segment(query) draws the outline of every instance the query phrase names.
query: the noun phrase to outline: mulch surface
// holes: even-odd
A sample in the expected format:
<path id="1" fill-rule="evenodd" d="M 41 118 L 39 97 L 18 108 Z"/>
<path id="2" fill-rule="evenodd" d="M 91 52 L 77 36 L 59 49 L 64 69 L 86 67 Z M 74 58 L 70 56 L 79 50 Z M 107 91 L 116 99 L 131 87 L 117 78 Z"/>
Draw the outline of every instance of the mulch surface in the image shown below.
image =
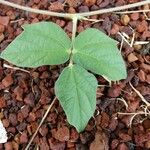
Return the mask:
<path id="1" fill-rule="evenodd" d="M 149 44 L 144 46 L 139 45 L 132 47 L 125 43 L 123 43 L 122 54 L 126 63 L 128 72 L 128 76 L 126 80 L 122 80 L 118 84 L 114 84 L 110 87 L 106 86 L 99 87 L 97 93 L 97 106 L 94 117 L 89 122 L 84 132 L 78 134 L 75 128 L 69 125 L 63 110 L 58 101 L 54 105 L 45 121 L 42 125 L 30 148 L 32 150 L 36 149 L 45 150 L 89 150 L 143 150 L 150 149 L 150 123 L 149 116 L 140 115 L 135 117 L 130 127 L 130 123 L 131 115 L 117 115 L 117 112 L 135 112 L 142 109 L 139 107 L 143 104 L 140 98 L 130 86 L 129 82 L 143 95 L 146 100 L 150 102 L 150 56 L 149 54 L 150 48 Z M 54 91 L 54 84 L 63 68 L 63 66 L 44 66 L 33 69 L 27 69 L 30 73 L 18 70 L 15 70 L 3 67 L 3 64 L 7 64 L 12 65 L 0 59 L 0 118 L 8 133 L 8 142 L 4 144 L 0 144 L 0 150 L 20 150 L 24 149 L 37 127 L 49 105 L 55 96 Z M 79 33 L 89 27 L 97 28 L 121 43 L 122 38 L 118 35 L 118 31 L 126 33 L 132 39 L 134 29 L 135 35 L 135 41 L 150 41 L 150 22 L 147 17 L 150 17 L 150 11 L 146 16 L 142 13 L 136 13 L 125 15 L 112 13 L 93 16 L 90 18 L 97 19 L 103 19 L 104 21 L 96 23 L 92 23 L 88 21 L 82 21 L 78 23 L 78 28 L 77 32 Z M 35 14 L 0 5 L 0 51 L 4 50 L 13 39 L 22 32 L 21 24 L 33 23 L 45 20 L 54 22 L 60 25 L 71 37 L 72 24 L 70 20 L 42 15 Z M 60 12 L 68 12 L 70 13 L 91 11 L 106 8 L 114 7 L 131 3 L 138 2 L 138 0 L 68 0 L 63 6 L 64 0 L 9 0 L 15 3 L 41 9 Z M 101 77 L 97 76 L 100 85 L 108 85 L 107 81 Z M 123 98 L 129 106 L 127 109 L 122 101 L 116 99 L 118 98 Z M 132 9 L 132 10 L 143 9 L 148 9 L 150 6 L 146 5 L 141 7 Z"/>

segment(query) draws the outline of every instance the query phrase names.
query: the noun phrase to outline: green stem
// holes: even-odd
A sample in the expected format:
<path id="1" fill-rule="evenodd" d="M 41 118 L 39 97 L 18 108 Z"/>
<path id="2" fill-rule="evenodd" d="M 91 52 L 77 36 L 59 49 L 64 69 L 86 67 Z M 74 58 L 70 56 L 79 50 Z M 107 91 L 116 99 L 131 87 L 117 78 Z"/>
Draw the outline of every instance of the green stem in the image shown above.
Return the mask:
<path id="1" fill-rule="evenodd" d="M 73 26 L 72 27 L 72 44 L 71 48 L 70 61 L 69 66 L 73 64 L 72 58 L 73 54 L 74 44 L 75 36 L 76 38 L 77 27 L 78 19 L 81 18 L 77 16 L 79 15 L 75 15 L 72 19 Z"/>
<path id="2" fill-rule="evenodd" d="M 72 31 L 72 48 L 74 45 L 74 41 L 76 34 L 77 28 L 78 16 L 74 16 L 72 20 L 73 24 Z"/>

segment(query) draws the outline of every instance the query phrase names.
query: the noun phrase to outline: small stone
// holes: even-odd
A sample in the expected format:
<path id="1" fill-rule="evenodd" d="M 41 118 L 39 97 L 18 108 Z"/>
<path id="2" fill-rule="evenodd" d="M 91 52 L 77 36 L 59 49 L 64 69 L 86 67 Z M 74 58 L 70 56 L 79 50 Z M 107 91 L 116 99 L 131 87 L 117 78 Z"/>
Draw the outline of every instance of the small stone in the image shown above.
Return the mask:
<path id="1" fill-rule="evenodd" d="M 43 137 L 47 137 L 46 136 L 48 133 L 48 128 L 44 125 L 40 127 L 39 132 Z"/>
<path id="2" fill-rule="evenodd" d="M 81 4 L 83 0 L 66 0 L 66 3 L 70 6 L 68 7 L 72 7 L 76 8 L 77 7 Z"/>
<path id="3" fill-rule="evenodd" d="M 64 10 L 64 5 L 63 7 L 62 3 L 58 2 L 55 2 L 51 3 L 50 7 L 48 9 L 51 11 L 59 12 L 63 12 Z"/>
<path id="4" fill-rule="evenodd" d="M 115 140 L 112 140 L 111 144 L 111 148 L 112 150 L 116 149 L 119 143 L 119 140 L 117 139 L 113 139 Z"/>
<path id="5" fill-rule="evenodd" d="M 139 45 L 134 45 L 134 49 L 139 52 L 140 49 L 142 49 L 142 45 L 138 44 Z"/>
<path id="6" fill-rule="evenodd" d="M 69 129 L 68 128 L 64 126 L 64 127 L 58 128 L 58 130 L 57 131 L 55 131 L 52 133 L 54 137 L 54 138 L 58 140 L 61 141 L 61 142 L 68 141 L 70 137 Z M 54 133 L 54 134 L 53 133 Z"/>
<path id="7" fill-rule="evenodd" d="M 6 102 L 4 98 L 2 97 L 0 97 L 0 109 L 4 108 L 5 106 L 6 108 Z"/>
<path id="8" fill-rule="evenodd" d="M 4 34 L 0 34 L 0 44 L 4 39 Z"/>
<path id="9" fill-rule="evenodd" d="M 19 146 L 17 142 L 13 141 L 12 140 L 13 150 L 19 150 Z"/>
<path id="10" fill-rule="evenodd" d="M 108 150 L 109 148 L 108 142 L 108 138 L 106 134 L 103 132 L 98 132 L 95 134 L 95 138 L 94 141 L 90 144 L 90 148 L 88 149 L 93 150 Z"/>
<path id="11" fill-rule="evenodd" d="M 6 87 L 8 87 L 13 84 L 13 79 L 11 75 L 12 74 L 8 74 L 2 81 L 2 84 Z"/>
<path id="12" fill-rule="evenodd" d="M 150 9 L 149 4 L 147 4 L 143 6 L 144 11 L 145 10 L 149 10 Z"/>
<path id="13" fill-rule="evenodd" d="M 34 122 L 36 120 L 36 116 L 35 113 L 31 112 L 29 114 L 28 120 L 29 118 L 29 122 Z"/>
<path id="14" fill-rule="evenodd" d="M 128 142 L 132 140 L 131 136 L 125 133 L 119 133 L 119 137 L 125 142 Z"/>
<path id="15" fill-rule="evenodd" d="M 139 66 L 142 66 L 140 67 L 146 70 L 150 71 L 150 65 L 143 63 Z"/>
<path id="16" fill-rule="evenodd" d="M 72 13 L 72 14 L 76 13 L 76 11 L 73 7 L 69 7 L 68 12 L 68 13 Z"/>
<path id="17" fill-rule="evenodd" d="M 144 123 L 142 123 L 144 128 L 146 129 L 150 129 L 150 120 L 148 119 L 147 119 L 142 122 Z"/>
<path id="18" fill-rule="evenodd" d="M 108 114 L 104 112 L 101 114 L 101 121 L 100 126 L 105 129 L 106 128 L 107 128 L 110 122 L 110 119 Z"/>
<path id="19" fill-rule="evenodd" d="M 70 132 L 70 141 L 72 142 L 76 142 L 79 137 L 79 134 L 73 127 Z"/>
<path id="20" fill-rule="evenodd" d="M 40 3 L 40 0 L 34 0 L 32 1 L 36 4 Z"/>
<path id="21" fill-rule="evenodd" d="M 85 6 L 81 6 L 78 8 L 80 13 L 83 12 L 89 12 L 89 7 Z"/>
<path id="22" fill-rule="evenodd" d="M 42 137 L 44 138 L 40 138 L 39 143 L 39 149 L 42 150 L 50 150 L 46 137 Z"/>
<path id="23" fill-rule="evenodd" d="M 6 26 L 8 25 L 10 18 L 7 16 L 0 16 L 0 24 Z"/>
<path id="24" fill-rule="evenodd" d="M 18 123 L 16 114 L 12 113 L 10 113 L 9 116 L 9 122 L 14 126 L 18 125 L 16 124 Z"/>
<path id="25" fill-rule="evenodd" d="M 96 2 L 96 0 L 85 0 L 85 5 L 90 6 L 94 5 Z"/>
<path id="26" fill-rule="evenodd" d="M 2 121 L 3 125 L 5 128 L 9 127 L 9 123 L 10 124 L 8 119 L 3 119 Z"/>
<path id="27" fill-rule="evenodd" d="M 148 29 L 148 25 L 147 21 L 144 20 L 138 24 L 137 26 L 137 30 L 140 34 L 141 33 L 147 30 Z"/>
<path id="28" fill-rule="evenodd" d="M 29 112 L 30 110 L 28 105 L 25 105 L 21 110 L 22 113 L 24 118 L 27 118 L 29 114 Z"/>
<path id="29" fill-rule="evenodd" d="M 128 62 L 131 63 L 137 61 L 139 59 L 132 53 L 130 53 L 127 58 L 128 58 Z"/>
<path id="30" fill-rule="evenodd" d="M 26 129 L 27 125 L 27 123 L 23 122 L 21 123 L 16 127 L 18 131 L 22 132 L 23 131 Z"/>
<path id="31" fill-rule="evenodd" d="M 110 97 L 114 97 L 112 98 L 117 97 L 121 94 L 122 89 L 119 85 L 113 85 L 113 86 L 109 88 L 108 92 L 108 96 Z"/>
<path id="32" fill-rule="evenodd" d="M 127 15 L 122 15 L 121 17 L 121 21 L 123 25 L 128 25 L 128 24 L 130 21 L 130 17 Z"/>
<path id="33" fill-rule="evenodd" d="M 4 144 L 5 150 L 13 150 L 13 147 L 12 142 L 8 142 Z"/>
<path id="34" fill-rule="evenodd" d="M 135 21 L 139 19 L 140 16 L 139 13 L 134 13 L 130 15 L 131 19 Z"/>
<path id="35" fill-rule="evenodd" d="M 24 144 L 28 142 L 28 137 L 26 132 L 23 132 L 20 137 L 20 144 Z"/>
<path id="36" fill-rule="evenodd" d="M 34 95 L 31 93 L 30 93 L 24 98 L 24 102 L 28 105 L 32 107 L 35 106 L 34 101 Z"/>
<path id="37" fill-rule="evenodd" d="M 146 77 L 146 81 L 149 85 L 150 83 L 150 75 L 147 75 Z"/>
<path id="38" fill-rule="evenodd" d="M 23 89 L 21 87 L 17 86 L 14 90 L 14 94 L 16 95 L 16 100 L 21 101 L 22 101 L 23 93 Z"/>
<path id="39" fill-rule="evenodd" d="M 148 149 L 150 149 L 150 140 L 149 140 L 145 142 L 145 147 Z"/>
<path id="40" fill-rule="evenodd" d="M 118 149 L 116 150 L 129 150 L 129 149 L 125 143 L 121 143 L 118 147 Z"/>
<path id="41" fill-rule="evenodd" d="M 139 79 L 143 82 L 145 82 L 146 76 L 145 77 L 145 72 L 142 70 L 141 69 L 138 73 L 138 75 Z"/>
<path id="42" fill-rule="evenodd" d="M 110 32 L 111 35 L 114 35 L 118 33 L 119 31 L 119 25 L 115 24 L 114 23 Z"/>
<path id="43" fill-rule="evenodd" d="M 52 138 L 51 138 L 47 141 L 49 141 L 50 149 L 53 150 L 65 150 L 65 142 L 58 142 L 56 141 Z"/>
<path id="44" fill-rule="evenodd" d="M 5 29 L 4 25 L 0 24 L 0 33 L 3 33 Z"/>

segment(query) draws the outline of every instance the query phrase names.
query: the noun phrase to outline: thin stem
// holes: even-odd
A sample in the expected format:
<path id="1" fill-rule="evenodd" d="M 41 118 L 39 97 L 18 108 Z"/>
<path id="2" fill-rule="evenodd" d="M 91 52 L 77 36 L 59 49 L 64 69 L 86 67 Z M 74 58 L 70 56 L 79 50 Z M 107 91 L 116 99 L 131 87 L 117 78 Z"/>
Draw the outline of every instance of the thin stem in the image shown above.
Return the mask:
<path id="1" fill-rule="evenodd" d="M 108 13 L 112 12 L 119 11 L 131 8 L 138 7 L 143 5 L 148 4 L 150 3 L 150 0 L 147 0 L 135 3 L 122 6 L 116 7 L 105 9 L 103 9 L 95 11 L 88 12 L 82 13 L 73 14 L 65 13 L 60 13 L 48 11 L 35 9 L 33 8 L 27 7 L 12 3 L 13 2 L 9 2 L 4 0 L 0 0 L 0 4 L 2 4 L 13 7 L 14 8 L 16 8 L 30 12 L 35 13 L 46 15 L 55 16 L 59 17 L 70 18 L 72 19 L 74 16 L 75 15 L 82 16 L 82 17 L 95 15 L 99 14 Z"/>
<path id="2" fill-rule="evenodd" d="M 74 42 L 77 30 L 77 25 L 78 21 L 79 17 L 78 19 L 79 16 L 74 16 L 72 19 L 73 24 L 72 29 L 72 44 L 70 57 L 70 61 L 69 65 L 70 67 L 73 63 L 72 59 L 74 46 Z"/>
<path id="3" fill-rule="evenodd" d="M 150 106 L 150 103 L 147 101 L 146 100 L 141 94 L 138 90 L 135 89 L 131 83 L 130 81 L 129 83 L 131 87 L 141 99 L 142 103 L 143 102 L 148 106 Z"/>
<path id="4" fill-rule="evenodd" d="M 142 111 L 138 111 L 140 112 L 130 113 L 125 113 L 119 112 L 116 114 L 121 115 L 149 115 L 149 113 L 146 113 Z"/>
<path id="5" fill-rule="evenodd" d="M 73 45 L 74 41 L 76 35 L 77 27 L 78 17 L 76 16 L 74 17 L 73 18 L 72 22 L 73 22 L 72 35 L 72 43 Z"/>
<path id="6" fill-rule="evenodd" d="M 45 120 L 51 109 L 56 101 L 57 98 L 55 97 L 52 102 L 49 106 L 42 119 L 38 127 L 33 135 L 30 140 L 28 144 L 25 149 L 26 150 L 28 150 L 31 144 L 38 132 L 41 126 Z"/>
<path id="7" fill-rule="evenodd" d="M 146 10 L 140 10 L 130 11 L 118 12 L 114 12 L 117 14 L 128 14 L 135 13 L 139 13 L 146 12 L 144 13 L 150 12 L 150 9 Z"/>

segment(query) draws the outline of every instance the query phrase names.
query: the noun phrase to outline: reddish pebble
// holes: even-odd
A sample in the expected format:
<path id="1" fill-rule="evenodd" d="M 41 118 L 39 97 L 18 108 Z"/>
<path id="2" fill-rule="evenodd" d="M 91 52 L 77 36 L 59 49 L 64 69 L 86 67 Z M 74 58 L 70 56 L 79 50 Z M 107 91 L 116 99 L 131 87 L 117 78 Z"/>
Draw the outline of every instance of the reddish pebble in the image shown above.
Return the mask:
<path id="1" fill-rule="evenodd" d="M 8 74 L 2 81 L 2 84 L 6 87 L 8 87 L 13 84 L 13 79 L 11 75 L 12 74 Z"/>
<path id="2" fill-rule="evenodd" d="M 12 142 L 8 142 L 4 144 L 5 150 L 13 150 L 13 147 Z"/>
<path id="3" fill-rule="evenodd" d="M 104 128 L 108 127 L 110 120 L 109 122 L 110 119 L 108 114 L 104 112 L 101 114 L 101 127 Z"/>
<path id="4" fill-rule="evenodd" d="M 48 132 L 48 128 L 44 125 L 40 127 L 39 132 L 44 138 L 46 136 Z"/>
<path id="5" fill-rule="evenodd" d="M 62 3 L 58 2 L 55 2 L 51 3 L 50 7 L 48 9 L 51 11 L 59 12 L 63 12 L 64 10 L 64 5 L 63 7 Z"/>
<path id="6" fill-rule="evenodd" d="M 145 73 L 143 70 L 141 70 L 138 72 L 138 76 L 141 81 L 144 82 L 146 78 Z"/>
<path id="7" fill-rule="evenodd" d="M 90 6 L 94 5 L 96 2 L 96 0 L 85 0 L 85 5 Z"/>
<path id="8" fill-rule="evenodd" d="M 0 16 L 0 24 L 6 26 L 8 25 L 10 18 L 6 16 Z"/>
<path id="9" fill-rule="evenodd" d="M 131 19 L 135 21 L 139 19 L 139 13 L 134 13 L 130 15 Z"/>
<path id="10" fill-rule="evenodd" d="M 52 138 L 47 141 L 49 141 L 50 149 L 53 150 L 65 150 L 65 142 L 57 142 Z"/>
<path id="11" fill-rule="evenodd" d="M 147 75 L 146 77 L 146 81 L 149 85 L 150 83 L 150 75 Z"/>
<path id="12" fill-rule="evenodd" d="M 128 142 L 132 140 L 131 136 L 125 133 L 119 133 L 119 137 L 125 142 Z"/>
<path id="13" fill-rule="evenodd" d="M 113 35 L 114 35 L 118 33 L 119 31 L 119 25 L 115 24 L 114 23 L 110 32 L 112 36 Z"/>
<path id="14" fill-rule="evenodd" d="M 69 129 L 68 128 L 64 126 L 65 127 L 57 128 L 59 129 L 55 132 L 53 132 L 54 134 L 53 133 L 54 138 L 62 142 L 64 141 L 68 141 L 70 137 Z"/>
<path id="15" fill-rule="evenodd" d="M 4 38 L 4 34 L 0 34 L 0 43 L 4 40 L 5 36 Z"/>
<path id="16" fill-rule="evenodd" d="M 122 143 L 118 146 L 118 149 L 116 150 L 129 150 L 129 149 L 126 144 Z"/>
<path id="17" fill-rule="evenodd" d="M 79 134 L 73 127 L 70 132 L 70 141 L 74 142 L 77 141 L 78 137 L 79 139 Z"/>
<path id="18" fill-rule="evenodd" d="M 28 117 L 29 113 L 30 109 L 29 111 L 29 106 L 24 106 L 21 110 L 22 113 L 24 118 Z"/>
<path id="19" fill-rule="evenodd" d="M 3 33 L 5 28 L 4 25 L 0 24 L 0 33 Z"/>
<path id="20" fill-rule="evenodd" d="M 113 85 L 115 86 L 110 87 L 108 91 L 108 96 L 111 97 L 117 97 L 121 94 L 122 88 L 119 86 L 117 85 Z"/>
<path id="21" fill-rule="evenodd" d="M 4 98 L 2 97 L 0 97 L 0 109 L 6 107 L 6 102 Z"/>
<path id="22" fill-rule="evenodd" d="M 148 25 L 147 21 L 144 20 L 138 24 L 137 26 L 137 30 L 140 34 L 141 33 L 147 30 L 148 29 Z"/>
<path id="23" fill-rule="evenodd" d="M 28 142 L 28 137 L 26 132 L 23 132 L 20 137 L 20 143 L 23 144 Z"/>
<path id="24" fill-rule="evenodd" d="M 112 150 L 116 149 L 119 143 L 119 140 L 117 139 L 113 139 L 115 140 L 112 140 L 111 144 L 111 148 Z"/>
<path id="25" fill-rule="evenodd" d="M 7 119 L 3 119 L 2 121 L 3 125 L 5 128 L 9 127 L 9 120 Z"/>
<path id="26" fill-rule="evenodd" d="M 14 126 L 18 125 L 16 124 L 18 123 L 16 114 L 12 113 L 10 113 L 9 116 L 9 122 Z"/>

